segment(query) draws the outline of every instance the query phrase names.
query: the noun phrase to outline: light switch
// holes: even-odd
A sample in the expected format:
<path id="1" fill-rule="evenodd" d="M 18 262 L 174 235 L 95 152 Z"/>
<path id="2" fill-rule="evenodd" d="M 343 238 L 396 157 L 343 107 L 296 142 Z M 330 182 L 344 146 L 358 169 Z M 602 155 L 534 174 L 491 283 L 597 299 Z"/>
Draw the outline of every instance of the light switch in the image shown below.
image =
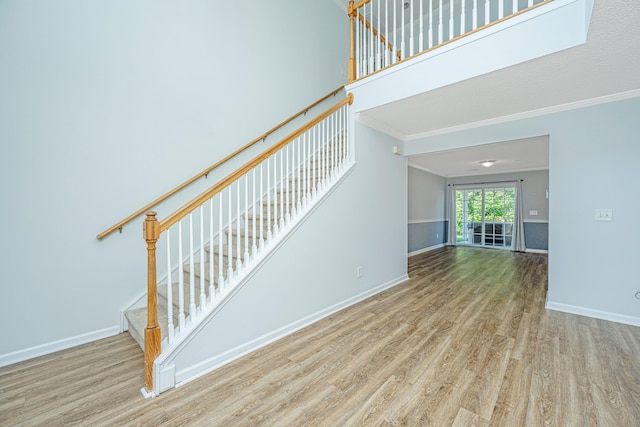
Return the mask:
<path id="1" fill-rule="evenodd" d="M 536 210 L 530 210 L 529 213 L 530 216 L 536 216 L 538 215 L 538 211 Z"/>
<path id="2" fill-rule="evenodd" d="M 598 221 L 612 221 L 612 209 L 596 209 L 595 212 L 595 220 Z"/>

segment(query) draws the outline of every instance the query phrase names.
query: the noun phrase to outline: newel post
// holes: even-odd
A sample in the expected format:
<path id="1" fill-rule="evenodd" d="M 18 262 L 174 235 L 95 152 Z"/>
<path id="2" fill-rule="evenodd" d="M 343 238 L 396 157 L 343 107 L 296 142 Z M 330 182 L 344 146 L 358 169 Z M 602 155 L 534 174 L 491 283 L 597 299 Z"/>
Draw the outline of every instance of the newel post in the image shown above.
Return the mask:
<path id="1" fill-rule="evenodd" d="M 146 218 L 143 225 L 143 234 L 144 238 L 147 243 L 148 263 L 148 306 L 147 304 L 148 315 L 147 326 L 145 330 L 144 340 L 145 348 L 144 362 L 145 366 L 145 385 L 148 392 L 151 392 L 153 387 L 153 365 L 155 360 L 160 353 L 161 337 L 161 332 L 158 324 L 157 307 L 156 276 L 156 243 L 160 236 L 160 224 L 156 218 L 156 212 L 151 211 L 146 213 Z"/>
<path id="2" fill-rule="evenodd" d="M 356 80 L 356 71 L 355 48 L 355 20 L 357 12 L 354 4 L 354 0 L 350 0 L 348 7 L 348 13 L 350 21 L 350 55 L 348 63 L 348 82 L 350 83 Z"/>

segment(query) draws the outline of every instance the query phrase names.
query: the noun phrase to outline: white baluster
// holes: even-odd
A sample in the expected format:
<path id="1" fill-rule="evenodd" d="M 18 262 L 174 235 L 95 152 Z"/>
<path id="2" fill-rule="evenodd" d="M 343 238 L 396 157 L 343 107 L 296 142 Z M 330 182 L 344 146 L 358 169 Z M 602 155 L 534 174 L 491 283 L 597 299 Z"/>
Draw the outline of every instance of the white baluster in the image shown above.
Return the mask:
<path id="1" fill-rule="evenodd" d="M 449 10 L 450 14 L 449 25 L 449 40 L 453 39 L 454 37 L 454 2 L 455 1 L 451 0 L 449 4 L 450 5 Z"/>
<path id="2" fill-rule="evenodd" d="M 311 171 L 311 181 L 309 187 L 310 191 L 307 196 L 308 203 L 310 201 L 309 197 L 315 196 L 317 189 L 317 169 L 319 166 L 318 161 L 317 146 L 318 128 L 317 124 L 313 129 L 313 139 L 311 148 L 309 152 L 309 167 Z M 311 164 L 313 159 L 313 165 Z"/>
<path id="3" fill-rule="evenodd" d="M 401 4 L 402 9 L 401 10 L 401 43 L 400 47 L 401 55 L 401 59 L 403 59 L 407 57 L 406 53 L 405 36 L 405 25 L 404 21 L 405 19 L 404 4 Z"/>
<path id="4" fill-rule="evenodd" d="M 218 263 L 219 267 L 218 286 L 218 292 L 220 292 L 225 284 L 223 273 L 224 272 L 223 255 L 223 200 L 224 200 L 222 191 L 219 196 L 219 217 L 218 240 Z"/>
<path id="5" fill-rule="evenodd" d="M 504 18 L 504 1 L 506 0 L 498 0 L 498 19 L 500 19 Z"/>
<path id="6" fill-rule="evenodd" d="M 263 199 L 263 194 L 264 188 L 263 190 L 264 172 L 264 160 L 260 165 L 260 178 L 259 201 L 259 210 L 256 210 L 256 212 L 259 212 L 260 226 L 260 231 L 259 250 L 262 251 L 264 247 L 264 227 L 263 210 L 264 206 Z"/>
<path id="7" fill-rule="evenodd" d="M 252 242 L 251 257 L 253 259 L 256 257 L 258 244 L 257 243 L 257 226 L 256 222 L 258 218 L 257 208 L 256 187 L 256 174 L 257 168 L 252 169 L 252 194 L 253 206 L 252 210 L 253 214 L 252 229 L 252 234 L 253 238 Z M 247 208 L 247 218 L 248 216 L 248 206 Z"/>
<path id="8" fill-rule="evenodd" d="M 280 200 L 280 230 L 284 230 L 285 222 L 286 211 L 284 195 L 284 183 L 285 175 L 284 170 L 285 172 L 284 163 L 284 148 L 280 150 L 280 175 L 278 180 L 279 184 Z"/>
<path id="9" fill-rule="evenodd" d="M 384 53 L 385 51 L 384 59 L 384 63 L 385 67 L 389 65 L 390 63 L 390 59 L 389 57 L 390 51 L 388 47 L 389 34 L 388 17 L 388 0 L 385 0 L 385 13 L 384 11 L 385 19 L 385 40 Z"/>
<path id="10" fill-rule="evenodd" d="M 394 1 L 393 10 L 393 47 L 392 56 L 391 61 L 392 59 L 392 64 L 396 62 L 397 60 L 397 24 L 396 26 L 397 20 L 397 10 L 396 1 Z M 399 0 L 402 1 L 404 0 Z"/>
<path id="11" fill-rule="evenodd" d="M 244 217 L 245 221 L 244 228 L 244 255 L 243 260 L 245 268 L 249 260 L 249 231 L 248 218 L 249 212 L 248 195 L 249 191 L 248 178 L 248 174 L 249 173 L 245 174 L 244 199 Z"/>
<path id="12" fill-rule="evenodd" d="M 359 21 L 358 14 L 359 12 L 356 13 L 354 32 L 355 32 L 355 51 L 356 73 L 356 79 L 361 78 L 361 46 L 360 42 L 361 36 L 361 27 Z"/>
<path id="13" fill-rule="evenodd" d="M 232 231 L 233 233 L 232 210 L 233 203 L 232 200 L 232 187 L 231 184 L 228 188 L 228 220 L 227 253 L 228 260 L 227 271 L 227 280 L 229 284 L 233 277 L 233 238 Z"/>
<path id="14" fill-rule="evenodd" d="M 272 156 L 273 160 L 273 185 L 272 183 L 273 190 L 270 187 L 268 191 L 273 191 L 274 197 L 273 206 L 273 235 L 276 236 L 279 231 L 278 204 L 278 197 L 277 188 L 278 184 L 277 173 L 277 152 Z"/>
<path id="15" fill-rule="evenodd" d="M 488 25 L 490 22 L 490 0 L 485 0 L 485 18 L 484 25 Z"/>
<path id="16" fill-rule="evenodd" d="M 267 192 L 266 191 L 267 199 L 267 204 L 266 202 L 267 210 L 267 233 L 266 238 L 267 242 L 270 242 L 272 237 L 271 220 L 271 188 L 270 184 L 271 176 L 271 162 L 269 157 L 266 160 L 267 169 L 266 174 L 267 180 L 266 184 Z"/>
<path id="17" fill-rule="evenodd" d="M 518 10 L 518 0 L 513 0 L 512 5 L 512 13 L 515 14 Z"/>
<path id="18" fill-rule="evenodd" d="M 168 332 L 167 334 L 169 343 L 172 343 L 174 339 L 175 326 L 173 316 L 173 299 L 172 295 L 173 291 L 172 286 L 172 279 L 171 256 L 171 240 L 170 242 L 171 229 L 166 231 L 167 245 L 167 306 L 168 328 Z"/>
<path id="19" fill-rule="evenodd" d="M 375 46 L 374 42 L 373 21 L 373 4 L 369 2 L 369 15 L 371 18 L 369 21 L 369 64 L 368 73 L 372 73 L 375 69 Z"/>
<path id="20" fill-rule="evenodd" d="M 419 34 L 419 52 L 422 52 L 424 49 L 424 33 L 423 29 L 424 25 L 424 20 L 423 1 L 425 0 L 419 0 L 420 2 L 420 10 L 419 15 L 420 13 Z"/>
<path id="21" fill-rule="evenodd" d="M 182 222 L 183 221 L 179 221 L 178 224 L 178 297 L 179 303 L 178 312 L 178 324 L 180 329 L 184 331 L 185 323 L 185 316 L 184 293 L 184 281 L 183 254 Z"/>
<path id="22" fill-rule="evenodd" d="M 204 231 L 204 205 L 201 205 L 199 211 L 200 209 L 200 247 L 199 251 L 200 255 L 199 260 L 200 258 L 200 305 L 198 308 L 197 312 L 201 313 L 205 306 L 206 302 L 205 279 L 205 261 L 204 254 L 205 250 Z"/>
<path id="23" fill-rule="evenodd" d="M 478 8 L 477 1 L 479 0 L 473 0 L 472 11 L 472 30 L 474 30 L 478 28 Z"/>
<path id="24" fill-rule="evenodd" d="M 461 11 L 460 30 L 460 35 L 466 34 L 466 0 L 462 0 L 461 5 Z"/>
<path id="25" fill-rule="evenodd" d="M 241 197 L 241 183 L 240 179 L 236 181 L 236 262 L 235 275 L 239 274 L 242 269 L 242 253 L 241 242 L 242 244 L 240 227 L 241 223 L 240 219 L 241 211 L 240 205 Z"/>
<path id="26" fill-rule="evenodd" d="M 193 230 L 193 212 L 189 214 L 189 275 L 189 293 L 190 301 L 189 299 L 190 315 L 192 318 L 196 315 L 195 292 L 195 279 L 194 252 L 194 248 L 193 241 L 194 243 Z"/>
<path id="27" fill-rule="evenodd" d="M 413 4 L 413 0 L 410 0 L 410 7 L 409 5 L 410 11 L 410 38 L 409 45 L 410 43 L 409 55 L 407 56 L 413 56 L 414 52 L 414 16 Z"/>
<path id="28" fill-rule="evenodd" d="M 439 18 L 438 25 L 438 44 L 444 43 L 443 42 L 444 35 L 443 20 L 443 0 L 439 0 L 439 15 L 438 20 Z"/>
<path id="29" fill-rule="evenodd" d="M 428 47 L 429 49 L 433 47 L 434 46 L 433 21 L 433 0 L 429 0 L 429 6 L 428 37 L 429 37 L 428 42 Z"/>
<path id="30" fill-rule="evenodd" d="M 305 146 L 308 132 L 305 132 L 302 137 L 298 139 L 297 154 L 297 202 L 296 209 L 299 214 L 302 207 L 303 202 L 301 197 L 305 189 L 300 187 L 304 184 L 304 173 L 303 164 L 301 164 L 301 150 L 303 151 Z"/>
<path id="31" fill-rule="evenodd" d="M 534 2 L 532 1 L 534 0 L 528 0 L 528 7 L 532 7 Z"/>
<path id="32" fill-rule="evenodd" d="M 209 239 L 209 300 L 213 301 L 215 294 L 215 286 L 214 282 L 215 278 L 214 267 L 215 267 L 214 260 L 214 200 L 215 196 L 210 199 L 210 204 Z"/>

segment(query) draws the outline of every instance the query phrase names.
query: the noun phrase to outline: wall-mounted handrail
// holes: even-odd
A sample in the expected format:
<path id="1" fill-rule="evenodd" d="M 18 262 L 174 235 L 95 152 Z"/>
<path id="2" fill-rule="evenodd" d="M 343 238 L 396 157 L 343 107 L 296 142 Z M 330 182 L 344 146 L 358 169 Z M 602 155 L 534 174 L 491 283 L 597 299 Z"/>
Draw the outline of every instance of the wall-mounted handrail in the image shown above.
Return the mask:
<path id="1" fill-rule="evenodd" d="M 138 210 L 96 236 L 100 240 L 108 235 L 124 226 L 131 221 L 190 185 L 194 182 L 207 175 L 215 169 L 259 142 L 264 140 L 273 133 L 326 100 L 343 90 L 345 86 L 341 86 L 309 105 L 271 129 L 233 152 L 178 186 Z"/>
<path id="2" fill-rule="evenodd" d="M 160 233 L 165 231 L 199 206 L 207 200 L 226 188 L 232 183 L 262 162 L 280 149 L 294 139 L 303 134 L 342 107 L 353 102 L 353 95 L 349 93 L 346 98 L 325 111 L 308 123 L 287 136 L 280 141 L 251 160 L 205 191 L 177 210 L 160 222 Z"/>

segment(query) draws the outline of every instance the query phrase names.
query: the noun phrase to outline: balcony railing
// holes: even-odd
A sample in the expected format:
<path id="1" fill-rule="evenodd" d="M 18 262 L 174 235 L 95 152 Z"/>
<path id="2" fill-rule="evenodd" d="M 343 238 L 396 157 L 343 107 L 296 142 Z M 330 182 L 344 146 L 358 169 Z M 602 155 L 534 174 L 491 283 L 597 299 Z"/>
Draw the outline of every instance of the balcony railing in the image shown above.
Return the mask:
<path id="1" fill-rule="evenodd" d="M 351 0 L 348 11 L 351 23 L 351 33 L 349 69 L 349 83 L 420 54 L 458 39 L 554 0 L 363 0 L 356 2 Z"/>

